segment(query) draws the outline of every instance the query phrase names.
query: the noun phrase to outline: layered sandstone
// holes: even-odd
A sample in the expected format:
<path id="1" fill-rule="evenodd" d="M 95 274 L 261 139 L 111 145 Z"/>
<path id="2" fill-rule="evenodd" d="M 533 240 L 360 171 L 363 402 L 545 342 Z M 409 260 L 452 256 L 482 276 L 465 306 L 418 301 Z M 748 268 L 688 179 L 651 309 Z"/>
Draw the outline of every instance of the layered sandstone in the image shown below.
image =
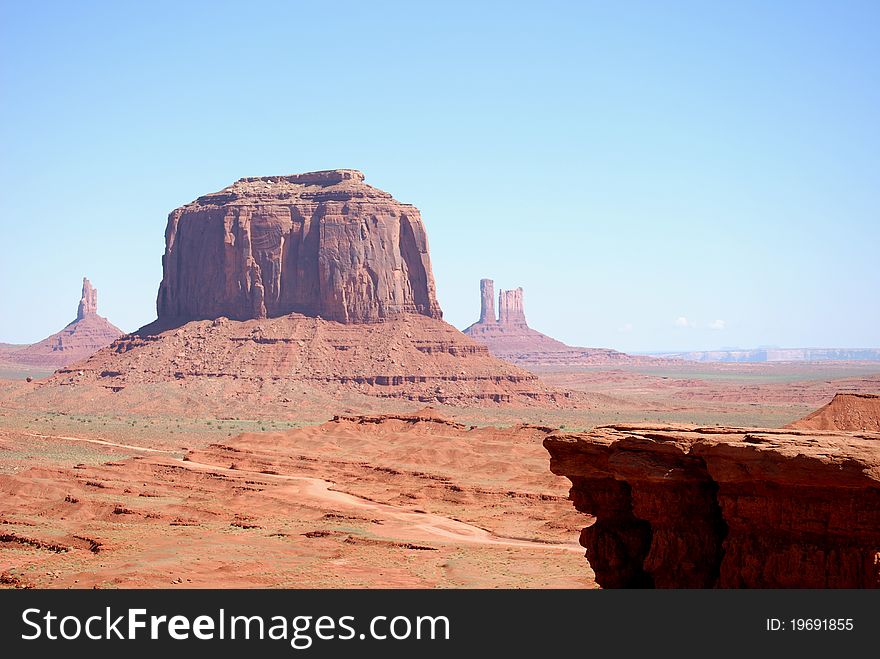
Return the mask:
<path id="1" fill-rule="evenodd" d="M 47 386 L 95 387 L 112 392 L 143 390 L 164 382 L 186 387 L 199 382 L 210 382 L 236 396 L 251 395 L 264 404 L 291 399 L 296 394 L 314 389 L 341 398 L 346 392 L 415 401 L 473 405 L 497 403 L 572 405 L 570 394 L 550 389 L 531 373 L 491 356 L 486 347 L 464 336 L 448 323 L 416 314 L 407 314 L 381 323 L 351 325 L 295 314 L 277 318 L 236 322 L 225 318 L 195 322 L 153 334 L 143 330 L 126 336 L 74 368 L 60 370 Z"/>
<path id="2" fill-rule="evenodd" d="M 544 439 L 553 473 L 568 477 L 572 483 L 570 497 L 578 510 L 597 516 L 596 522 L 582 531 L 580 539 L 600 586 L 610 587 L 876 588 L 880 581 L 880 433 L 834 432 L 682 426 L 614 425 L 579 434 L 556 433 Z"/>
<path id="3" fill-rule="evenodd" d="M 498 297 L 498 317 L 495 316 L 494 297 L 494 282 L 490 279 L 482 279 L 480 283 L 481 295 L 481 312 L 479 321 L 462 331 L 472 338 L 486 345 L 494 356 L 524 367 L 540 369 L 559 367 L 625 364 L 645 361 L 650 358 L 634 357 L 611 349 L 571 347 L 529 327 L 525 317 L 523 291 L 521 287 L 511 290 L 500 290 Z"/>
<path id="4" fill-rule="evenodd" d="M 30 367 L 59 368 L 81 361 L 110 344 L 124 333 L 105 318 L 97 314 L 97 291 L 87 278 L 83 278 L 82 295 L 78 305 L 76 320 L 72 321 L 60 331 L 36 343 L 7 352 L 1 357 L 6 364 Z"/>
<path id="5" fill-rule="evenodd" d="M 294 312 L 344 323 L 369 323 L 409 313 L 440 319 L 442 314 L 436 298 L 425 230 L 418 210 L 367 184 L 361 171 L 340 169 L 285 176 L 244 178 L 216 193 L 208 194 L 172 212 L 168 218 L 162 280 L 157 299 L 158 320 L 165 328 L 190 321 L 226 317 L 238 320 L 280 317 Z"/>
<path id="6" fill-rule="evenodd" d="M 829 430 L 857 430 L 880 432 L 880 395 L 863 393 L 837 393 L 831 402 L 800 420 L 793 422 L 786 427 L 796 429 Z"/>

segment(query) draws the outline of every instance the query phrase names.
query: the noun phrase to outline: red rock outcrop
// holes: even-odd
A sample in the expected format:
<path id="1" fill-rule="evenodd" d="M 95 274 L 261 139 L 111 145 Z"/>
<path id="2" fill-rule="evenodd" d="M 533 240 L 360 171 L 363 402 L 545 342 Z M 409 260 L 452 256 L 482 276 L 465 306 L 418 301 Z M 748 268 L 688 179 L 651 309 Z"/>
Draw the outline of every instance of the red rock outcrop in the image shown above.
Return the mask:
<path id="1" fill-rule="evenodd" d="M 485 346 L 468 338 L 446 322 L 411 313 L 379 323 L 351 325 L 295 314 L 278 318 L 238 321 L 223 318 L 210 321 L 193 321 L 181 327 L 153 333 L 142 330 L 126 336 L 74 368 L 60 370 L 45 386 L 107 390 L 115 392 L 151 391 L 154 384 L 169 383 L 185 387 L 198 381 L 211 383 L 226 396 L 247 396 L 263 405 L 313 388 L 341 399 L 346 392 L 416 401 L 471 405 L 500 404 L 571 406 L 574 400 L 569 393 L 551 389 L 527 371 L 492 357 Z"/>
<path id="2" fill-rule="evenodd" d="M 78 307 L 76 320 L 82 320 L 89 315 L 97 314 L 97 289 L 93 288 L 89 280 L 84 276 L 82 294 Z"/>
<path id="3" fill-rule="evenodd" d="M 527 325 L 524 312 L 523 295 L 523 290 L 521 287 L 513 290 L 506 290 L 500 291 L 499 300 L 499 323 L 506 326 L 523 325 Z"/>
<path id="4" fill-rule="evenodd" d="M 76 319 L 70 323 L 60 331 L 36 343 L 5 353 L 2 358 L 5 364 L 31 367 L 59 368 L 84 360 L 102 348 L 106 347 L 123 334 L 122 330 L 114 326 L 105 318 L 97 315 L 97 290 L 92 287 L 88 279 L 84 278 L 81 298 L 79 302 Z"/>
<path id="5" fill-rule="evenodd" d="M 497 322 L 494 299 L 494 282 L 490 279 L 483 279 L 480 281 L 481 299 L 481 310 L 479 323 L 483 324 L 488 323 L 493 324 Z"/>
<path id="6" fill-rule="evenodd" d="M 465 334 L 486 345 L 494 356 L 526 368 L 551 369 L 555 367 L 641 363 L 652 358 L 631 356 L 611 349 L 573 347 L 528 327 L 524 311 L 523 288 L 499 291 L 498 301 L 499 315 L 496 320 L 493 296 L 494 282 L 490 279 L 482 279 L 480 283 L 481 295 L 481 309 L 480 320 L 463 330 Z"/>
<path id="7" fill-rule="evenodd" d="M 786 427 L 795 429 L 872 431 L 880 433 L 880 395 L 860 393 L 837 393 L 831 402 L 800 420 L 791 423 Z"/>
<path id="8" fill-rule="evenodd" d="M 586 434 L 553 434 L 543 441 L 551 457 L 551 472 L 571 479 L 570 497 L 578 510 L 597 516 L 596 522 L 582 531 L 580 539 L 599 584 L 605 587 L 721 588 L 880 588 L 880 434 L 685 426 L 614 425 L 597 428 Z"/>
<path id="9" fill-rule="evenodd" d="M 190 321 L 223 317 L 239 320 L 273 317 L 296 313 L 347 323 L 369 323 L 411 312 L 438 319 L 442 316 L 436 297 L 426 235 L 419 212 L 414 206 L 398 202 L 387 193 L 365 184 L 363 173 L 353 170 L 332 170 L 285 176 L 243 178 L 217 193 L 205 195 L 169 214 L 162 279 L 157 300 L 158 320 L 165 328 Z"/>

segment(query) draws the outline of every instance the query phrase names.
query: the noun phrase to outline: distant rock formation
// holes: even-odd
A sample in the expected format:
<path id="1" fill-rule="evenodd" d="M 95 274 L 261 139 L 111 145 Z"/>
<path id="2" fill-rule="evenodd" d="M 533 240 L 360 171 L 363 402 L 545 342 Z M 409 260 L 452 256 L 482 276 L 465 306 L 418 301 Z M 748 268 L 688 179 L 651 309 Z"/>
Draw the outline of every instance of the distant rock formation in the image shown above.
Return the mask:
<path id="1" fill-rule="evenodd" d="M 39 342 L 4 353 L 1 358 L 7 365 L 48 368 L 61 368 L 83 360 L 112 343 L 123 334 L 122 330 L 114 326 L 105 318 L 97 315 L 97 291 L 91 284 L 87 278 L 83 278 L 82 295 L 78 306 L 76 319 L 60 331 Z"/>
<path id="2" fill-rule="evenodd" d="M 571 366 L 620 364 L 650 361 L 651 358 L 634 357 L 609 349 L 572 347 L 530 328 L 527 323 L 524 310 L 523 288 L 499 291 L 498 300 L 499 316 L 495 317 L 494 296 L 494 282 L 490 279 L 482 279 L 480 283 L 481 299 L 480 320 L 463 330 L 465 334 L 486 345 L 494 356 L 527 368 L 550 369 L 556 367 Z"/>
<path id="3" fill-rule="evenodd" d="M 436 298 L 425 230 L 418 210 L 414 206 L 398 202 L 387 193 L 365 184 L 362 172 L 344 169 L 292 175 L 243 178 L 217 193 L 208 194 L 172 212 L 168 219 L 162 281 L 156 302 L 160 325 L 168 327 L 191 321 L 224 317 L 237 320 L 257 319 L 299 313 L 344 323 L 372 323 L 410 312 L 438 319 L 443 316 Z"/>
<path id="4" fill-rule="evenodd" d="M 489 323 L 493 324 L 497 322 L 495 311 L 494 294 L 494 282 L 490 279 L 482 279 L 480 282 L 481 298 L 481 310 L 479 324 L 485 324 Z"/>
<path id="5" fill-rule="evenodd" d="M 680 359 L 688 361 L 709 362 L 737 362 L 752 363 L 775 362 L 836 361 L 880 361 L 880 348 L 849 349 L 845 348 L 762 348 L 756 349 L 741 350 L 737 349 L 710 351 L 695 351 L 657 354 L 656 357 Z"/>
<path id="6" fill-rule="evenodd" d="M 577 510 L 597 516 L 596 522 L 582 531 L 580 539 L 598 583 L 604 587 L 719 588 L 880 588 L 880 563 L 875 559 L 880 551 L 880 434 L 686 426 L 613 425 L 578 434 L 556 433 L 543 440 L 551 458 L 551 472 L 571 479 L 570 497 Z"/>
<path id="7" fill-rule="evenodd" d="M 788 425 L 788 428 L 796 429 L 862 431 L 869 431 L 880 432 L 880 395 L 856 393 L 837 393 L 831 402 L 805 417 Z"/>
<path id="8" fill-rule="evenodd" d="M 60 371 L 46 386 L 65 385 L 65 392 L 79 392 L 90 401 L 111 391 L 117 406 L 145 395 L 155 396 L 163 382 L 171 389 L 209 385 L 225 392 L 217 401 L 220 407 L 229 396 L 264 406 L 289 404 L 293 393 L 343 399 L 352 393 L 422 402 L 573 406 L 573 395 L 546 387 L 534 374 L 493 357 L 485 347 L 441 320 L 442 313 L 436 299 L 425 231 L 417 209 L 363 183 L 363 174 L 353 170 L 333 170 L 288 176 L 244 178 L 218 193 L 207 195 L 171 213 L 166 232 L 163 280 L 158 291 L 158 320 L 125 337 L 77 368 Z"/>
<path id="9" fill-rule="evenodd" d="M 521 287 L 513 290 L 501 291 L 499 299 L 499 323 L 503 325 L 510 326 L 520 325 L 527 326 L 524 312 L 523 297 L 523 290 Z"/>
<path id="10" fill-rule="evenodd" d="M 88 279 L 84 276 L 83 281 L 82 297 L 79 302 L 76 321 L 83 320 L 87 315 L 97 314 L 97 290 L 93 288 Z"/>

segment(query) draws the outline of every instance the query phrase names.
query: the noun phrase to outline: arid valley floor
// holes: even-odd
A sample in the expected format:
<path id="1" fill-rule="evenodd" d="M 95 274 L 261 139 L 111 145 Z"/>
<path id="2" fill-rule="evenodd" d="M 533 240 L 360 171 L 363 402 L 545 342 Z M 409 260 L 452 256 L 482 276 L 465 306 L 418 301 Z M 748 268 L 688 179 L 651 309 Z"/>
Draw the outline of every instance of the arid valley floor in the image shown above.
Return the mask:
<path id="1" fill-rule="evenodd" d="M 541 429 L 527 426 L 503 432 L 497 429 L 524 424 L 583 431 L 603 423 L 678 422 L 705 425 L 780 427 L 826 404 L 838 392 L 880 391 L 880 365 L 865 363 L 704 364 L 659 361 L 654 365 L 536 370 L 548 385 L 585 393 L 579 408 L 432 405 L 351 394 L 337 397 L 305 389 L 286 405 L 236 406 L 215 383 L 196 384 L 172 406 L 159 390 L 127 403 L 123 414 L 87 398 L 61 398 L 40 387 L 40 371 L 6 372 L 0 384 L 0 576 L 5 587 L 101 588 L 139 587 L 596 587 L 577 534 L 590 521 L 567 501 L 569 481 L 550 472 Z M 330 419 L 355 414 L 389 415 L 387 419 Z"/>

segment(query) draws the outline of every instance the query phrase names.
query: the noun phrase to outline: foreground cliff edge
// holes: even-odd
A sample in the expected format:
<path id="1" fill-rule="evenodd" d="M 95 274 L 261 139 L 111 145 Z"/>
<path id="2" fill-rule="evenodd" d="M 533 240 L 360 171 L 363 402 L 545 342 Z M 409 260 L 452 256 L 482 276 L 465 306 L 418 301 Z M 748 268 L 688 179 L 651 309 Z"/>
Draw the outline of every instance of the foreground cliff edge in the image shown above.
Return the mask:
<path id="1" fill-rule="evenodd" d="M 597 516 L 596 523 L 583 529 L 580 540 L 598 582 L 602 587 L 726 588 L 880 588 L 880 433 L 651 425 L 607 425 L 586 433 L 553 433 L 542 442 L 551 455 L 550 470 L 571 480 L 570 498 L 579 511 Z"/>

